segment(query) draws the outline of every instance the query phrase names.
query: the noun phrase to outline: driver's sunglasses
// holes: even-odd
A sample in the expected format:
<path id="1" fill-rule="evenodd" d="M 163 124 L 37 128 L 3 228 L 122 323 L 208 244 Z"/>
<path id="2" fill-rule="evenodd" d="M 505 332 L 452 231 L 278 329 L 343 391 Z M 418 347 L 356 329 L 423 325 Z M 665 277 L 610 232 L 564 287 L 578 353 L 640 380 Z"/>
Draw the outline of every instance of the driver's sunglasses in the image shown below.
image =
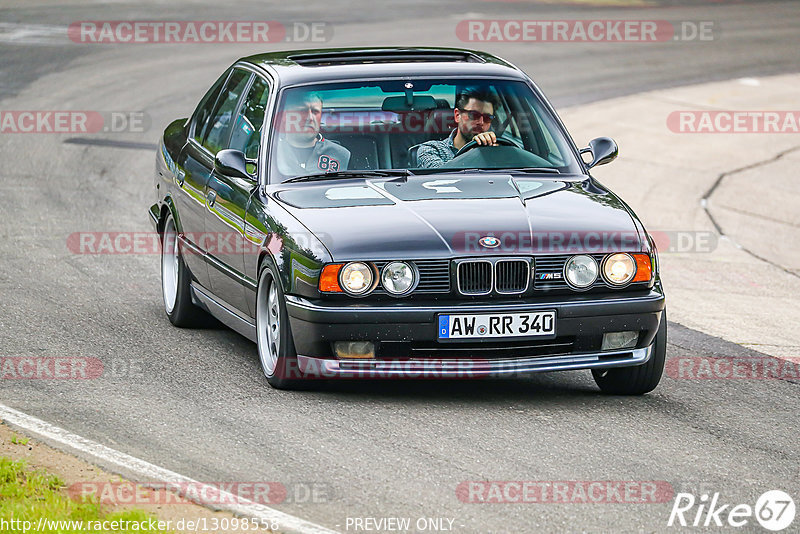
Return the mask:
<path id="1" fill-rule="evenodd" d="M 496 116 L 497 115 L 485 113 L 481 113 L 477 111 L 458 108 L 460 112 L 467 114 L 470 120 L 477 121 L 482 118 L 484 122 L 489 122 L 493 121 Z"/>

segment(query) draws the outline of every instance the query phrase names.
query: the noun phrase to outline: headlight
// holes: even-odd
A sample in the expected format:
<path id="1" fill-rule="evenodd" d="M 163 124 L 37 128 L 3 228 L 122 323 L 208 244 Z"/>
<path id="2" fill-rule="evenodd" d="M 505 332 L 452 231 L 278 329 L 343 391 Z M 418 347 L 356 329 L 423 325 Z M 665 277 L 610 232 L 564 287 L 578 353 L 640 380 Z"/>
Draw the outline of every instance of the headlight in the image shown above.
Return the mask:
<path id="1" fill-rule="evenodd" d="M 587 288 L 592 285 L 597 278 L 598 274 L 598 266 L 596 261 L 591 256 L 585 255 L 577 255 L 570 258 L 566 263 L 564 270 L 565 278 L 569 284 L 575 288 L 582 289 Z"/>
<path id="2" fill-rule="evenodd" d="M 406 293 L 412 289 L 415 282 L 416 275 L 412 267 L 408 264 L 404 262 L 391 262 L 383 268 L 381 279 L 382 284 L 385 290 L 391 294 L 396 295 L 401 295 Z"/>
<path id="3" fill-rule="evenodd" d="M 602 270 L 605 281 L 614 286 L 621 286 L 629 283 L 632 279 L 636 271 L 636 265 L 633 259 L 629 254 L 623 253 L 616 253 L 608 256 L 604 261 Z"/>
<path id="4" fill-rule="evenodd" d="M 340 275 L 340 284 L 344 291 L 353 295 L 363 295 L 367 293 L 372 289 L 374 277 L 372 269 L 367 264 L 360 262 L 353 262 L 345 265 L 342 269 Z"/>

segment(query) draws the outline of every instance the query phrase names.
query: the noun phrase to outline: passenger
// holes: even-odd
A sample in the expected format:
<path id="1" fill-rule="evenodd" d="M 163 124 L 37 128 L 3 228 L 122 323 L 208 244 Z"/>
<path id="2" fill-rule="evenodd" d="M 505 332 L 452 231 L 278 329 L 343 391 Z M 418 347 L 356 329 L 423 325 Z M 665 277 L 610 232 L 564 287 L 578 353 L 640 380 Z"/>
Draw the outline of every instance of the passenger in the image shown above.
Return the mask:
<path id="1" fill-rule="evenodd" d="M 456 127 L 446 139 L 428 141 L 420 145 L 417 154 L 418 166 L 424 168 L 433 168 L 442 166 L 454 158 L 456 153 L 465 145 L 474 139 L 479 146 L 497 146 L 495 133 L 490 130 L 492 122 L 495 117 L 494 112 L 496 99 L 492 94 L 475 88 L 468 88 L 461 92 L 457 98 L 454 113 Z"/>
<path id="2" fill-rule="evenodd" d="M 350 152 L 340 144 L 323 138 L 320 132 L 323 102 L 320 93 L 312 92 L 303 94 L 294 94 L 289 97 L 284 109 L 282 124 L 283 134 L 279 136 L 278 157 L 278 169 L 283 175 L 290 176 L 346 170 L 349 164 Z"/>

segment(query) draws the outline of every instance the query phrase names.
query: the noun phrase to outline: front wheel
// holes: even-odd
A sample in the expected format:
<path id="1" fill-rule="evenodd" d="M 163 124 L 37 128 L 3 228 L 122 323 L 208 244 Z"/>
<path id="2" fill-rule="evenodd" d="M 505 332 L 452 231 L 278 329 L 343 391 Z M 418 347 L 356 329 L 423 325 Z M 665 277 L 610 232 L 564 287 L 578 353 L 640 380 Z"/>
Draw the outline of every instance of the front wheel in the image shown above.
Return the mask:
<path id="1" fill-rule="evenodd" d="M 270 266 L 266 265 L 262 270 L 257 287 L 256 318 L 258 354 L 264 374 L 269 384 L 276 389 L 299 389 L 307 385 L 300 372 L 297 362 L 296 354 L 285 304 L 284 295 L 279 282 Z"/>
<path id="2" fill-rule="evenodd" d="M 604 393 L 620 395 L 641 395 L 654 390 L 660 381 L 665 366 L 667 337 L 667 320 L 666 309 L 662 313 L 661 322 L 654 343 L 653 351 L 649 360 L 643 365 L 628 367 L 591 370 L 597 384 Z"/>

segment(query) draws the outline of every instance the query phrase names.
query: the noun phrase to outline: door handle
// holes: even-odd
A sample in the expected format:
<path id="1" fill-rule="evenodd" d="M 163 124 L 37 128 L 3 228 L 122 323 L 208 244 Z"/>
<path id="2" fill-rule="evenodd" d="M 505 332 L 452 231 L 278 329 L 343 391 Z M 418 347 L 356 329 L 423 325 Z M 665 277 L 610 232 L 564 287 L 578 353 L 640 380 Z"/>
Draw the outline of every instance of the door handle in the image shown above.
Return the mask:
<path id="1" fill-rule="evenodd" d="M 214 189 L 210 189 L 207 194 L 207 201 L 209 208 L 213 207 L 214 204 L 216 199 L 217 194 L 215 190 Z"/>

